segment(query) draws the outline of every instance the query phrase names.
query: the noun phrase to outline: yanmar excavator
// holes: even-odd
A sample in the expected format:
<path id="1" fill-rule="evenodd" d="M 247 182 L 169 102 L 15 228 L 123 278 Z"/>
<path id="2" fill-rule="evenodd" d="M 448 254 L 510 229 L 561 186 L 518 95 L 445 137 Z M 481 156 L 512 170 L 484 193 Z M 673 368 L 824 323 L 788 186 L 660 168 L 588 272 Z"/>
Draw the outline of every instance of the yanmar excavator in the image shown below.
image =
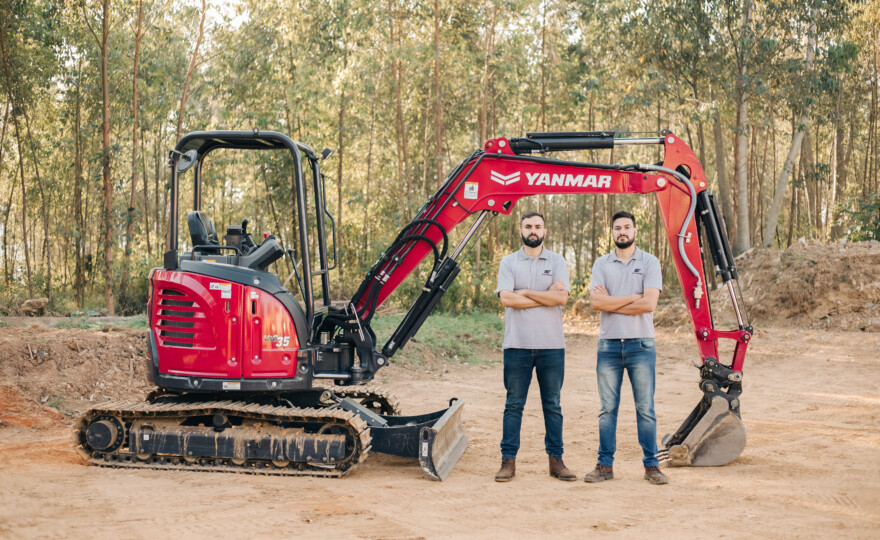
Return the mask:
<path id="1" fill-rule="evenodd" d="M 96 406 L 79 417 L 75 430 L 76 450 L 90 463 L 105 466 L 237 471 L 269 474 L 342 476 L 363 460 L 370 450 L 418 459 L 427 476 L 442 481 L 451 471 L 469 444 L 461 425 L 462 400 L 452 399 L 448 409 L 418 416 L 399 416 L 398 400 L 370 381 L 416 333 L 460 271 L 459 258 L 497 214 L 510 214 L 519 198 L 536 195 L 655 193 L 697 341 L 702 399 L 677 431 L 664 437 L 662 456 L 671 465 L 715 466 L 732 462 L 745 447 L 745 430 L 740 417 L 742 368 L 752 329 L 741 313 L 737 274 L 726 233 L 702 167 L 689 147 L 673 133 L 661 132 L 654 137 L 619 138 L 612 132 L 528 133 L 526 137 L 492 139 L 461 162 L 369 270 L 353 298 L 341 305 L 331 303 L 329 273 L 335 266 L 335 225 L 326 208 L 324 181 L 319 165 L 332 151 L 318 153 L 280 133 L 253 131 L 194 132 L 183 136 L 170 153 L 170 220 L 164 264 L 150 273 L 148 378 L 158 387 L 145 402 L 111 402 Z M 282 248 L 272 234 L 257 245 L 247 231 L 247 222 L 229 226 L 222 242 L 200 203 L 204 159 L 220 149 L 285 151 L 291 155 L 299 254 Z M 429 254 L 434 262 L 421 292 L 381 350 L 370 324 L 378 307 Z M 558 160 L 541 156 L 550 152 L 610 148 L 619 145 L 664 145 L 662 164 L 611 165 Z M 715 329 L 703 271 L 704 235 L 715 267 L 730 294 L 739 328 L 725 331 Z M 178 253 L 179 175 L 193 167 L 193 209 L 187 218 L 192 246 L 186 253 Z M 268 267 L 286 255 L 290 257 L 301 297 L 295 297 Z M 450 254 L 449 231 L 468 218 L 473 222 Z M 735 340 L 733 359 L 728 365 L 719 361 L 719 339 Z M 334 237 L 334 265 L 328 255 L 325 217 Z M 313 280 L 320 277 L 321 303 L 316 306 Z M 317 251 L 317 269 L 310 257 L 310 248 Z"/>

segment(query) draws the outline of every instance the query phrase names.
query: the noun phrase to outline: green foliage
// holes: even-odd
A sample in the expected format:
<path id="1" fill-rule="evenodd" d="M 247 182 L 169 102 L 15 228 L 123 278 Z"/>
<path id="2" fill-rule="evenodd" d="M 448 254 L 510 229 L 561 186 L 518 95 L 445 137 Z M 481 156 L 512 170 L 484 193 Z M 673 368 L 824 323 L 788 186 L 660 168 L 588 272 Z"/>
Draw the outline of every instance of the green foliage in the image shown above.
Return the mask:
<path id="1" fill-rule="evenodd" d="M 847 165 L 849 187 L 836 199 L 846 209 L 862 193 L 877 189 L 866 164 L 877 163 L 876 136 L 868 122 L 874 70 L 877 0 L 854 2 L 755 0 L 754 26 L 740 39 L 741 2 L 581 0 L 444 1 L 439 4 L 436 51 L 433 3 L 302 0 L 240 0 L 212 5 L 181 121 L 183 130 L 271 128 L 316 148 L 332 147 L 336 153 L 320 166 L 326 178 L 325 202 L 337 220 L 339 269 L 332 274 L 334 300 L 351 296 L 367 269 L 437 187 L 438 180 L 488 138 L 520 136 L 528 131 L 613 129 L 623 133 L 672 129 L 698 153 L 713 191 L 718 161 L 732 161 L 738 55 L 746 53 L 751 130 L 761 130 L 750 149 L 750 205 L 763 217 L 792 129 L 790 118 L 809 103 L 816 122 L 817 175 L 809 179 L 827 204 L 838 167 L 827 152 L 839 126 L 854 149 Z M 5 40 L 9 66 L 0 72 L 0 235 L 3 239 L 0 313 L 10 312 L 29 296 L 53 295 L 49 310 L 61 313 L 105 308 L 102 164 L 101 10 L 99 4 L 48 0 L 15 0 L 0 4 L 0 28 Z M 144 1 L 144 31 L 138 66 L 139 155 L 133 164 L 132 67 L 136 10 L 132 3 L 110 3 L 109 65 L 112 289 L 118 314 L 144 311 L 149 269 L 161 264 L 169 209 L 167 152 L 174 145 L 183 84 L 201 14 L 199 2 Z M 479 259 L 474 248 L 461 259 L 462 272 L 438 308 L 446 313 L 499 312 L 494 290 L 498 260 L 519 247 L 515 217 L 530 208 L 545 212 L 551 232 L 546 245 L 568 260 L 575 295 L 584 294 L 593 259 L 609 250 L 606 217 L 622 207 L 635 213 L 640 225 L 640 245 L 669 261 L 665 231 L 657 231 L 654 197 L 609 195 L 590 197 L 537 197 L 520 201 L 512 216 L 499 216 L 484 236 Z M 286 248 L 301 250 L 288 157 L 271 153 L 217 153 L 212 155 L 205 169 L 202 202 L 222 236 L 225 226 L 250 217 L 254 232 L 272 231 Z M 558 157 L 592 163 L 643 163 L 663 160 L 659 146 L 625 146 L 606 151 L 569 153 Z M 856 211 L 840 214 L 842 230 L 869 237 L 871 209 L 860 201 Z M 418 293 L 428 272 L 427 262 L 388 301 L 405 308 Z M 190 174 L 183 177 L 180 195 L 180 244 L 188 246 L 185 217 L 193 199 Z M 806 28 L 815 19 L 818 29 L 816 65 L 810 73 L 803 64 Z M 711 126 L 716 114 L 722 126 L 722 155 L 715 156 Z M 134 220 L 130 258 L 125 258 L 125 222 Z M 313 265 L 317 268 L 313 209 L 308 217 Z M 782 220 L 809 229 L 805 210 Z M 273 269 L 285 278 L 292 268 L 283 260 Z M 315 188 L 307 181 L 307 202 L 315 202 Z M 138 174 L 131 209 L 133 165 Z M 667 265 L 667 285 L 678 280 Z M 451 234 L 453 247 L 462 236 L 458 229 Z M 82 282 L 77 282 L 77 262 L 83 266 Z M 18 167 L 24 167 L 24 200 Z"/>
<path id="2" fill-rule="evenodd" d="M 89 317 L 77 316 L 64 319 L 55 324 L 54 327 L 65 329 L 85 329 L 89 330 L 100 329 L 107 327 L 113 327 L 133 329 L 144 329 L 148 328 L 147 317 L 143 315 L 134 316 L 117 319 L 111 322 L 96 320 Z"/>
<path id="3" fill-rule="evenodd" d="M 504 326 L 503 320 L 496 313 L 466 312 L 457 314 L 438 313 L 429 317 L 419 331 L 395 358 L 419 364 L 423 362 L 429 357 L 464 363 L 484 363 L 500 346 L 503 338 Z M 380 344 L 385 343 L 402 319 L 403 315 L 377 315 L 373 320 L 372 325 Z"/>
<path id="4" fill-rule="evenodd" d="M 81 317 L 72 317 L 60 321 L 54 325 L 56 328 L 67 329 L 93 329 L 98 327 L 99 325 L 91 321 L 87 318 Z"/>
<path id="5" fill-rule="evenodd" d="M 872 192 L 865 198 L 856 200 L 856 209 L 852 210 L 844 210 L 844 213 L 851 216 L 850 225 L 846 232 L 846 237 L 853 241 L 880 241 L 880 197 L 877 192 Z"/>

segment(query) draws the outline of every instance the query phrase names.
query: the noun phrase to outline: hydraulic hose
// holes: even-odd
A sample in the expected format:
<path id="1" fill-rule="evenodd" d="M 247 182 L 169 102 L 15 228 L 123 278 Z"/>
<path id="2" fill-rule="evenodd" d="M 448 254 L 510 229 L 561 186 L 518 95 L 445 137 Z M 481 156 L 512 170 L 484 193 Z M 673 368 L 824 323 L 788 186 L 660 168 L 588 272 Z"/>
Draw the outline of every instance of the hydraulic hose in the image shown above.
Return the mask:
<path id="1" fill-rule="evenodd" d="M 637 164 L 638 170 L 662 172 L 673 176 L 688 187 L 690 198 L 690 202 L 688 212 L 680 230 L 678 234 L 678 248 L 682 259 L 688 269 L 697 279 L 697 283 L 694 291 L 694 295 L 698 304 L 702 289 L 702 281 L 700 273 L 693 265 L 687 256 L 685 251 L 684 244 L 686 230 L 694 216 L 697 200 L 695 188 L 687 176 L 675 170 L 660 166 L 651 164 Z"/>

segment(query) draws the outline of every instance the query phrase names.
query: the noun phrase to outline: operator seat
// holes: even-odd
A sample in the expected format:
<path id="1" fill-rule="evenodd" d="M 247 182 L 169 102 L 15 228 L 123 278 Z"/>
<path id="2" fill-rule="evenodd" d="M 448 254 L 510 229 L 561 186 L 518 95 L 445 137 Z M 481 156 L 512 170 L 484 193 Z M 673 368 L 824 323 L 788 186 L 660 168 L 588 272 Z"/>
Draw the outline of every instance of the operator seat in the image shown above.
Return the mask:
<path id="1" fill-rule="evenodd" d="M 219 245 L 217 234 L 213 223 L 206 213 L 201 211 L 189 211 L 187 217 L 188 225 L 192 242 L 192 247 L 210 245 Z M 215 252 L 218 250 L 204 250 L 207 252 Z"/>

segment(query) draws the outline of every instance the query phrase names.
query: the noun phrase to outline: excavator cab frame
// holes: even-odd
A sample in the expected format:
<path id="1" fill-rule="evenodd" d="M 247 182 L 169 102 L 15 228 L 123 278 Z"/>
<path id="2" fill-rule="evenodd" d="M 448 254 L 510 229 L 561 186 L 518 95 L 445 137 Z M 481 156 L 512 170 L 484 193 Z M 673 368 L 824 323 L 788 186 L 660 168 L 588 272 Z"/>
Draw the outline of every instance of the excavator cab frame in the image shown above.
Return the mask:
<path id="1" fill-rule="evenodd" d="M 168 229 L 163 267 L 167 270 L 176 270 L 179 266 L 179 223 L 180 175 L 193 167 L 193 212 L 201 212 L 202 206 L 201 192 L 204 164 L 210 153 L 220 149 L 255 150 L 279 150 L 288 152 L 293 163 L 291 185 L 296 197 L 296 223 L 298 231 L 299 254 L 302 265 L 300 284 L 306 316 L 310 330 L 315 316 L 313 278 L 317 276 L 321 277 L 322 302 L 324 307 L 330 306 L 330 271 L 336 267 L 336 236 L 335 221 L 326 208 L 324 179 L 320 169 L 320 162 L 331 154 L 328 149 L 319 154 L 306 144 L 294 141 L 282 133 L 256 130 L 251 131 L 214 131 L 192 132 L 183 136 L 169 153 L 170 181 L 170 206 Z M 311 165 L 316 225 L 315 230 L 320 268 L 312 270 L 309 248 L 310 232 L 308 221 L 308 200 L 304 167 L 306 161 Z M 334 265 L 330 266 L 327 252 L 326 216 L 332 226 Z M 233 255 L 242 255 L 239 247 Z M 234 246 L 218 246 L 220 250 Z"/>

